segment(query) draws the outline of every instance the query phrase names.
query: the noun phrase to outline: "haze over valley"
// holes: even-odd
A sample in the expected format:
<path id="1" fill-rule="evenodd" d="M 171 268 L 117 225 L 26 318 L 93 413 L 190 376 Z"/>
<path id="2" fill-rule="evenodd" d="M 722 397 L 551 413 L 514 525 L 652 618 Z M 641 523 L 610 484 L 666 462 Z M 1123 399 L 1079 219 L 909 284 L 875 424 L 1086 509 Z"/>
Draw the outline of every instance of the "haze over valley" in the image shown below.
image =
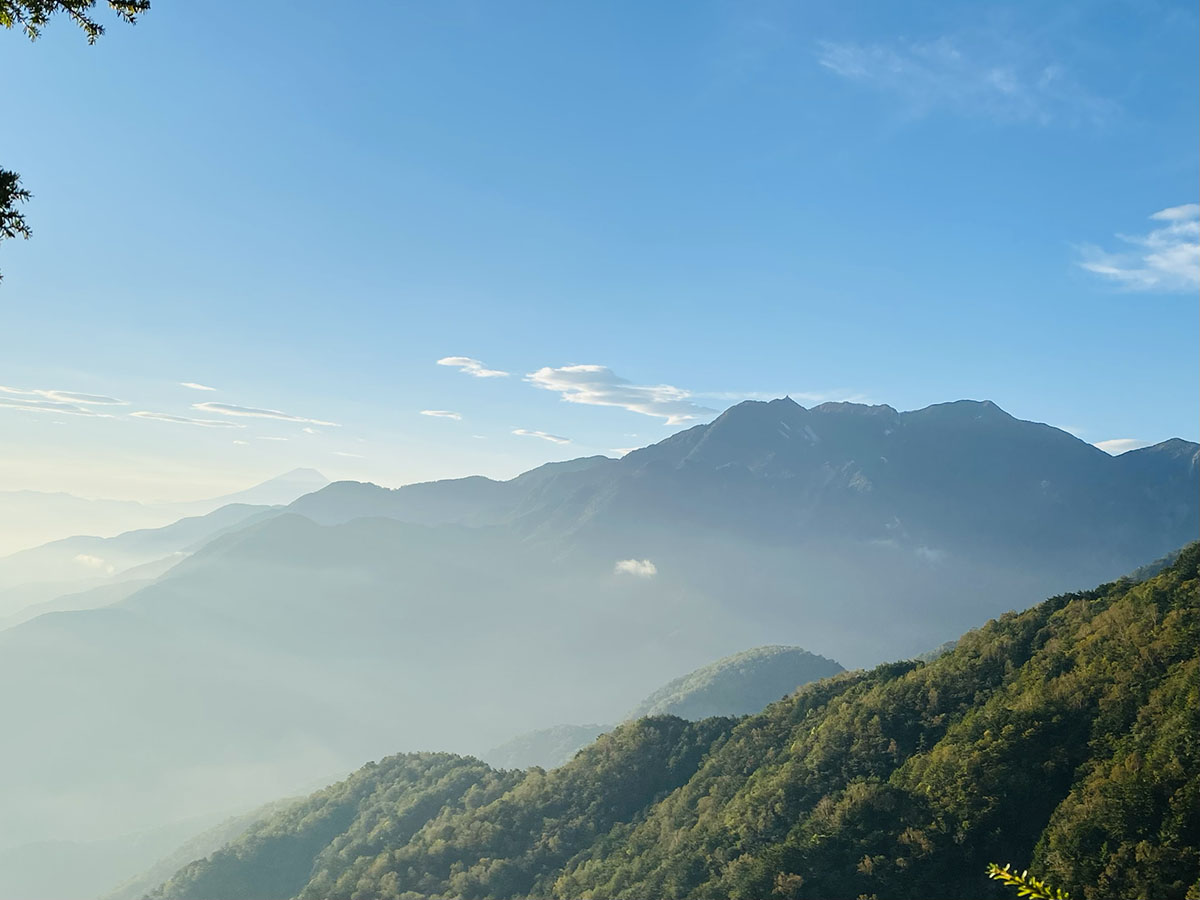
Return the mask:
<path id="1" fill-rule="evenodd" d="M 698 0 L 690 4 L 488 2 L 0 0 L 0 370 L 0 900 L 1002 900 L 1198 900 L 1200 896 L 1200 302 L 1200 12 L 1185 1 L 942 4 Z"/>

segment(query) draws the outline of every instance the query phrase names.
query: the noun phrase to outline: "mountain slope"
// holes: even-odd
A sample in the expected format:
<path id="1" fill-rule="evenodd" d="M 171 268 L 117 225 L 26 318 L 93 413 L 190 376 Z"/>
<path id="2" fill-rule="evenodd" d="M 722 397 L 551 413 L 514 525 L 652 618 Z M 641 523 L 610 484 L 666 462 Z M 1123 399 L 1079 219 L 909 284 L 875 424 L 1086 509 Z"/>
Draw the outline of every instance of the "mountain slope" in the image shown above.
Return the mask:
<path id="1" fill-rule="evenodd" d="M 655 715 L 671 715 L 694 721 L 716 716 L 739 716 L 759 712 L 769 703 L 793 692 L 800 686 L 844 671 L 839 664 L 796 647 L 766 646 L 731 655 L 673 680 L 652 693 L 625 716 L 624 721 Z M 521 735 L 481 755 L 485 761 L 498 768 L 526 768 L 534 765 L 549 769 L 566 763 L 583 747 L 613 726 L 587 725 L 559 725 Z"/>
<path id="2" fill-rule="evenodd" d="M 26 608 L 49 603 L 81 590 L 115 585 L 144 575 L 133 570 L 163 562 L 159 574 L 184 555 L 220 535 L 279 514 L 279 508 L 230 503 L 204 515 L 184 518 L 165 526 L 128 531 L 112 537 L 78 536 L 66 538 L 0 558 L 0 616 L 14 616 Z"/>
<path id="3" fill-rule="evenodd" d="M 765 646 L 726 657 L 672 681 L 653 693 L 631 711 L 627 718 L 634 719 L 654 715 L 674 715 L 685 719 L 696 720 L 712 716 L 736 716 L 757 713 L 770 703 L 795 691 L 798 687 L 845 671 L 839 664 L 796 647 Z"/>
<path id="4" fill-rule="evenodd" d="M 689 725 L 667 716 L 622 725 L 553 774 L 531 770 L 498 796 L 466 809 L 450 804 L 419 828 L 385 839 L 373 823 L 387 817 L 386 809 L 332 806 L 315 794 L 309 820 L 338 811 L 353 824 L 290 870 L 299 897 L 589 897 L 806 898 L 999 896 L 982 872 L 988 860 L 1025 862 L 1078 897 L 1146 896 L 1174 900 L 1200 881 L 1200 757 L 1194 737 L 1200 727 L 1199 545 L 1191 545 L 1169 569 L 1139 585 L 1121 582 L 1053 598 L 1023 613 L 1011 613 L 963 636 L 954 649 L 926 665 L 912 660 L 844 674 L 808 686 L 738 724 L 718 719 Z M 178 876 L 159 897 L 215 897 L 192 888 L 199 880 L 272 867 L 244 838 Z M 223 897 L 284 897 L 250 890 L 248 879 L 221 881 Z M 299 834 L 281 819 L 264 826 Z"/>

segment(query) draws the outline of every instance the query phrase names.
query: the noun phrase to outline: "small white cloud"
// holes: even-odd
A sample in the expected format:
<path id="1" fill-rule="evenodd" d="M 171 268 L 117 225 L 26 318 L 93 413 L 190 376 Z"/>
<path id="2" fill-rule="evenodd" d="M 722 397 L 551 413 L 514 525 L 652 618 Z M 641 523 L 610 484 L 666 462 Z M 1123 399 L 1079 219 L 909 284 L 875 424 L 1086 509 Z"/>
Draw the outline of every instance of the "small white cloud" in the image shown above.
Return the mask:
<path id="1" fill-rule="evenodd" d="M 1078 263 L 1081 268 L 1108 279 L 1126 289 L 1138 291 L 1195 292 L 1200 286 L 1200 204 L 1186 204 L 1161 210 L 1151 215 L 1150 219 L 1164 224 L 1143 235 L 1116 235 L 1127 245 L 1127 249 L 1110 252 L 1088 244 L 1080 248 L 1081 258 Z"/>
<path id="2" fill-rule="evenodd" d="M 312 435 L 317 435 L 322 434 L 322 432 L 309 426 L 306 426 L 300 430 L 303 432 Z"/>
<path id="3" fill-rule="evenodd" d="M 115 571 L 115 567 L 107 562 L 101 557 L 89 554 L 79 554 L 74 557 L 75 562 L 88 568 L 101 571 L 107 574 L 111 574 Z"/>
<path id="4" fill-rule="evenodd" d="M 614 569 L 614 574 L 626 574 L 642 578 L 649 578 L 655 576 L 658 570 L 654 563 L 647 559 L 640 560 L 634 559 L 627 559 L 616 562 Z"/>
<path id="5" fill-rule="evenodd" d="M 457 420 L 462 420 L 462 415 L 456 412 L 445 410 L 421 410 L 420 414 L 424 416 Z"/>
<path id="6" fill-rule="evenodd" d="M 511 434 L 522 436 L 532 436 L 558 444 L 568 444 L 572 442 L 569 438 L 559 436 L 540 431 L 530 430 L 519 428 L 513 430 Z"/>
<path id="7" fill-rule="evenodd" d="M 364 459 L 365 457 L 360 454 L 353 453 L 344 451 L 333 451 L 333 454 L 343 457 L 358 459 Z"/>
<path id="8" fill-rule="evenodd" d="M 918 557 L 928 562 L 936 564 L 942 562 L 947 556 L 946 551 L 937 548 L 933 548 L 925 546 L 920 546 L 916 548 L 915 552 Z"/>
<path id="9" fill-rule="evenodd" d="M 216 388 L 202 384 L 193 382 L 179 382 L 180 386 L 194 390 L 203 391 L 215 391 Z"/>
<path id="10" fill-rule="evenodd" d="M 276 436 L 258 436 L 257 438 L 258 440 L 279 442 L 285 442 L 289 439 L 285 437 Z"/>
<path id="11" fill-rule="evenodd" d="M 243 424 L 221 420 L 203 419 L 150 411 L 137 411 L 129 414 L 132 417 L 201 427 L 230 428 L 245 428 Z"/>
<path id="12" fill-rule="evenodd" d="M 632 447 L 630 448 L 613 448 L 608 451 L 621 457 L 630 453 L 640 448 Z"/>
<path id="13" fill-rule="evenodd" d="M 544 367 L 526 376 L 526 380 L 537 387 L 559 393 L 564 401 L 581 404 L 623 408 L 633 412 L 664 419 L 666 424 L 673 425 L 712 415 L 718 411 L 691 401 L 692 392 L 670 385 L 644 386 L 634 384 L 618 376 L 608 367 L 597 365 L 571 365 L 558 368 Z"/>
<path id="14" fill-rule="evenodd" d="M 486 368 L 482 361 L 469 357 L 454 356 L 437 359 L 437 365 L 454 367 L 467 374 L 480 378 L 507 377 L 508 372 Z"/>
<path id="15" fill-rule="evenodd" d="M 1114 456 L 1133 450 L 1152 445 L 1151 442 L 1135 439 L 1124 438 L 1126 439 L 1114 439 L 1098 442 L 1093 445 L 1098 448 Z"/>
<path id="16" fill-rule="evenodd" d="M 291 422 L 325 426 L 330 427 L 341 427 L 336 423 L 289 414 L 276 410 L 247 407 L 209 401 L 192 404 L 192 408 L 208 412 L 235 417 L 263 418 Z"/>
<path id="17" fill-rule="evenodd" d="M 249 442 L 245 440 L 234 440 L 232 443 L 235 445 L 244 445 L 242 446 L 248 445 Z"/>

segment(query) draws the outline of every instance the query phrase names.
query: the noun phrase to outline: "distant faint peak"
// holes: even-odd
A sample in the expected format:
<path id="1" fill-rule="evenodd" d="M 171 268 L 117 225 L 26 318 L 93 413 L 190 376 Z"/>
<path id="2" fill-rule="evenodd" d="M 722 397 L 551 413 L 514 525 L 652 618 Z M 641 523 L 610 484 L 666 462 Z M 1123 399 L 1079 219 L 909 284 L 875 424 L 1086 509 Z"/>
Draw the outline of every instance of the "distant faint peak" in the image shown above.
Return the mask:
<path id="1" fill-rule="evenodd" d="M 329 479 L 316 469 L 302 467 L 293 469 L 271 479 L 266 483 L 284 481 L 292 482 L 297 481 L 329 483 Z"/>

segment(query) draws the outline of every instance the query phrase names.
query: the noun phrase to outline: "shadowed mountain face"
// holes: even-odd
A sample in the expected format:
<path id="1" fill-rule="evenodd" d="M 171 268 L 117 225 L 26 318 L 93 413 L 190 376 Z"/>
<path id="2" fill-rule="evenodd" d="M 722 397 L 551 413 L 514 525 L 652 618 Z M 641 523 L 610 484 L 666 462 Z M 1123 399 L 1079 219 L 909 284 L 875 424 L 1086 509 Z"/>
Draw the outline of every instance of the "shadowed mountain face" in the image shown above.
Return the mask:
<path id="1" fill-rule="evenodd" d="M 1197 533 L 1197 446 L 1178 441 L 1113 458 L 1057 429 L 1016 420 L 989 403 L 958 402 L 910 413 L 841 403 L 807 410 L 786 400 L 738 405 L 714 421 L 618 459 L 594 458 L 544 466 L 505 483 L 475 478 L 389 489 L 342 482 L 301 498 L 285 513 L 235 529 L 210 540 L 149 585 L 102 609 L 50 614 L 0 633 L 0 678 L 17 687 L 0 697 L 0 716 L 15 738 L 0 746 L 0 788 L 7 800 L 0 845 L 50 838 L 85 840 L 200 815 L 219 815 L 287 794 L 313 779 L 398 750 L 478 751 L 548 722 L 615 722 L 655 685 L 749 646 L 797 644 L 853 667 L 913 656 L 1005 611 L 1067 589 L 1110 579 L 1182 545 Z"/>
<path id="2" fill-rule="evenodd" d="M 1196 497 L 1198 445 L 1176 439 L 1115 458 L 1056 428 L 1013 418 L 991 402 L 957 401 L 902 414 L 887 406 L 831 403 L 808 409 L 785 400 L 739 403 L 709 425 L 697 426 L 616 461 L 600 457 L 544 466 L 507 483 L 475 478 L 415 485 L 391 491 L 371 485 L 337 483 L 297 500 L 291 508 L 317 521 L 334 522 L 365 515 L 387 516 L 414 523 L 511 524 L 527 537 L 551 541 L 574 535 L 617 547 L 662 534 L 711 535 L 789 548 L 798 540 L 833 540 L 896 546 L 927 558 L 976 553 L 1057 568 L 1108 560 L 1114 574 L 1187 542 L 1200 526 Z"/>

